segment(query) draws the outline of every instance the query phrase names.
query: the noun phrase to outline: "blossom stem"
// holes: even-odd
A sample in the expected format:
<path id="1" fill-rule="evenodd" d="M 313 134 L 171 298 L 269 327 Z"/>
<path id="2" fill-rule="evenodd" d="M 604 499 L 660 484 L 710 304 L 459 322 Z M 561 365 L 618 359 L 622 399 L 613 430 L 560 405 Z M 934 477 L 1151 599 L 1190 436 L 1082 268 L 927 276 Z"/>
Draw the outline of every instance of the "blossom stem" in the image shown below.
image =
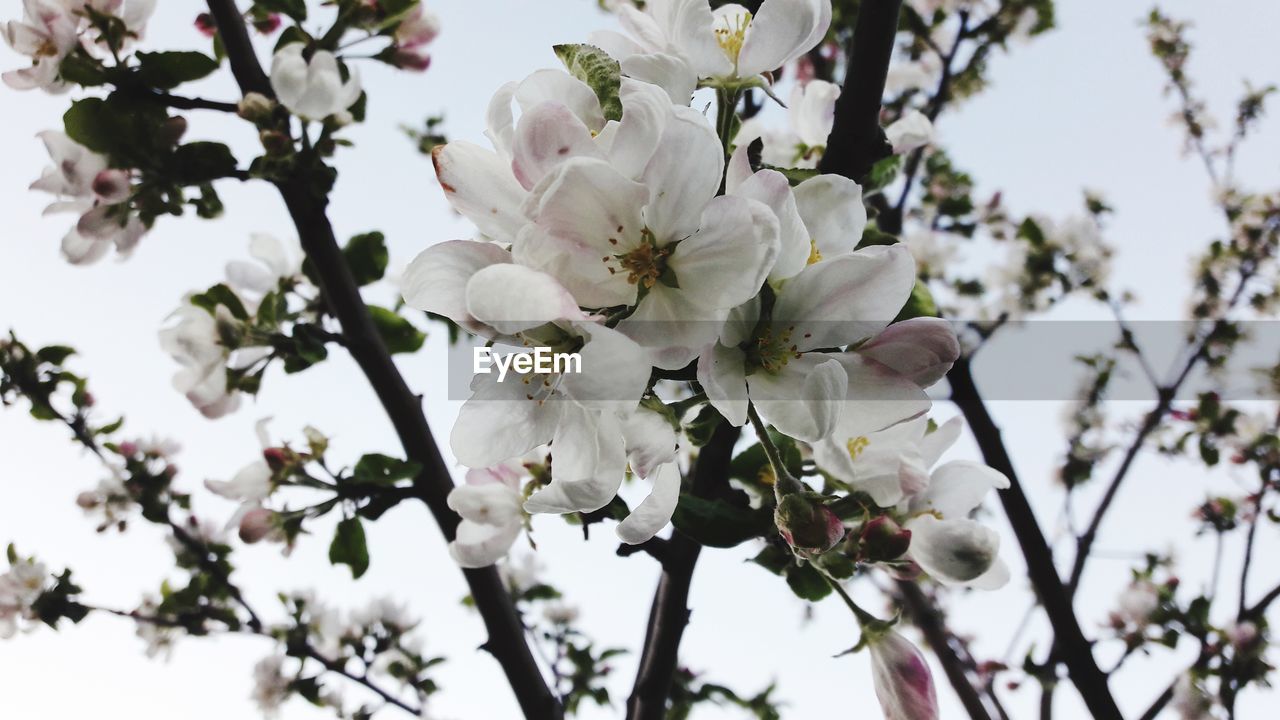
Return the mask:
<path id="1" fill-rule="evenodd" d="M 840 583 L 819 566 L 814 565 L 827 583 L 833 589 L 855 616 L 864 632 L 868 626 L 884 625 L 885 621 L 879 619 L 859 606 L 852 598 Z"/>
<path id="2" fill-rule="evenodd" d="M 789 473 L 779 450 L 772 439 L 753 405 L 748 406 L 748 415 L 761 445 L 764 450 L 775 476 L 775 497 L 780 500 L 782 496 L 805 490 L 803 484 Z"/>
<path id="3" fill-rule="evenodd" d="M 741 94 L 741 90 L 737 88 L 718 88 L 717 93 L 717 113 L 716 130 L 720 139 L 726 162 L 730 155 L 730 149 L 734 133 L 737 107 Z M 723 180 L 721 190 L 723 193 Z"/>

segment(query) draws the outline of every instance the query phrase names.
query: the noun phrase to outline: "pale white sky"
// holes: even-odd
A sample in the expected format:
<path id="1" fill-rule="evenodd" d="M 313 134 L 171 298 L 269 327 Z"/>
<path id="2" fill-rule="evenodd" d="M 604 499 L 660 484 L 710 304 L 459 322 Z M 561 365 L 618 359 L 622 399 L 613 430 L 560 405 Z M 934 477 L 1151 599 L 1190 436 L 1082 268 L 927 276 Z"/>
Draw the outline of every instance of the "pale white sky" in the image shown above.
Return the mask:
<path id="1" fill-rule="evenodd" d="M 35 132 L 59 126 L 66 99 L 0 89 L 0 218 L 0 331 L 13 326 L 29 343 L 71 342 L 83 352 L 73 365 L 90 376 L 104 413 L 123 412 L 135 434 L 163 433 L 183 442 L 181 485 L 195 490 L 205 477 L 226 478 L 255 456 L 254 421 L 270 415 L 275 437 L 296 440 L 303 425 L 312 424 L 333 436 L 335 458 L 398 449 L 388 424 L 354 365 L 342 355 L 300 376 L 271 375 L 259 399 L 234 416 L 210 424 L 167 385 L 175 366 L 158 348 L 154 332 L 186 291 L 217 282 L 227 259 L 243 257 L 250 232 L 292 233 L 277 197 L 263 185 L 220 187 L 229 212 L 220 221 L 162 219 L 130 261 L 75 269 L 61 260 L 56 247 L 71 219 L 40 217 L 46 199 L 25 190 L 47 162 Z M 1114 278 L 1143 297 L 1142 317 L 1169 319 L 1180 317 L 1192 250 L 1222 232 L 1200 166 L 1182 156 L 1156 63 L 1148 58 L 1139 21 L 1150 6 L 1144 3 L 1071 0 L 1060 4 L 1060 30 L 992 61 L 993 88 L 941 123 L 942 139 L 987 192 L 1000 187 L 1012 209 L 1061 215 L 1079 208 L 1080 187 L 1098 188 L 1119 211 L 1107 234 L 1120 248 Z M 400 266 L 424 246 L 471 232 L 447 210 L 426 158 L 416 155 L 396 127 L 444 111 L 450 137 L 480 140 L 488 95 L 501 83 L 555 62 L 548 47 L 612 23 L 590 0 L 439 0 L 432 5 L 445 22 L 429 73 L 420 76 L 362 67 L 372 99 L 368 123 L 349 132 L 358 147 L 342 153 L 332 216 L 341 236 L 381 228 Z M 80 717 L 207 720 L 252 717 L 250 667 L 271 649 L 260 638 L 182 641 L 170 663 L 146 661 L 128 623 L 97 618 L 58 634 L 44 629 L 0 645 L 0 716 L 39 720 Z M 877 716 L 866 655 L 831 659 L 857 638 L 852 621 L 836 601 L 817 605 L 811 618 L 782 582 L 745 561 L 755 550 L 706 551 L 692 590 L 694 613 L 684 647 L 685 663 L 745 693 L 778 679 L 787 717 Z M 323 531 L 286 561 L 271 547 L 240 551 L 239 580 L 258 607 L 271 608 L 275 591 L 313 587 L 342 607 L 385 593 L 409 602 L 421 618 L 429 652 L 451 657 L 435 676 L 444 689 L 431 709 L 441 718 L 513 718 L 517 711 L 495 662 L 475 649 L 484 639 L 481 623 L 458 603 L 465 590 L 424 507 L 406 504 L 369 530 L 374 565 L 359 583 L 327 565 Z M 18 411 L 0 413 L 0 537 L 58 567 L 71 566 L 95 603 L 127 607 L 160 584 L 171 557 L 159 534 L 148 528 L 100 538 L 72 503 L 77 493 L 96 484 L 101 470 L 71 450 L 60 428 L 36 424 Z M 617 559 L 608 527 L 583 544 L 579 530 L 548 518 L 537 522 L 539 548 L 552 580 L 583 608 L 582 625 L 605 646 L 628 647 L 609 684 L 619 706 L 630 689 L 657 567 L 648 557 Z M 1196 20 L 1194 74 L 1218 116 L 1228 120 L 1243 75 L 1260 84 L 1280 80 L 1274 43 L 1280 6 L 1261 0 L 1212 3 L 1179 0 L 1163 5 L 1170 13 Z M 1210 485 L 1229 489 L 1236 481 L 1147 457 L 1122 493 L 1098 547 L 1105 553 L 1182 546 L 1187 587 L 1202 583 L 1209 548 L 1188 546 L 1188 512 Z M 1048 529 L 1057 530 L 1060 500 L 1051 473 L 1062 452 L 1059 403 L 1003 402 L 995 405 L 1022 476 Z M 951 618 L 981 653 L 1000 658 L 1029 598 L 1012 551 L 1015 581 L 1004 591 L 962 598 Z M 443 333 L 437 333 L 424 352 L 401 363 L 413 386 L 425 394 L 436 434 L 444 438 L 458 405 L 445 400 Z M 1142 711 L 1192 650 L 1134 663 L 1113 682 L 1122 705 L 1130 714 Z M 1103 619 L 1129 567 L 1125 560 L 1099 559 L 1082 593 L 1078 612 L 1090 629 Z M 155 47 L 187 48 L 204 42 L 190 25 L 200 3 L 166 2 L 157 11 L 148 42 Z M 1270 119 L 1239 165 L 1245 182 L 1269 188 L 1276 180 L 1280 124 Z M 247 160 L 256 144 L 249 126 L 191 112 L 191 136 L 228 141 Z M 1241 698 L 1241 720 L 1267 717 L 1268 698 L 1255 690 Z M 1039 692 L 1028 688 L 1007 696 L 1014 717 L 1030 717 Z M 209 98 L 232 99 L 235 92 L 226 74 L 191 89 Z M 1087 718 L 1070 692 L 1061 692 L 1058 718 Z M 204 493 L 197 506 L 219 518 L 234 509 Z M 326 716 L 297 701 L 284 710 L 286 720 Z M 945 718 L 962 713 L 940 675 Z M 1093 309 L 1072 305 L 1058 316 L 1094 317 Z M 0 48 L 0 68 L 16 67 L 15 55 Z M 743 633 L 768 615 L 778 626 Z M 733 712 L 705 711 L 699 718 L 737 718 Z M 615 717 L 617 709 L 583 713 L 588 718 Z M 1271 530 L 1262 557 L 1280 546 Z M 955 456 L 976 457 L 967 439 Z M 1272 581 L 1262 563 L 1256 586 Z M 869 587 L 859 593 L 878 606 Z"/>

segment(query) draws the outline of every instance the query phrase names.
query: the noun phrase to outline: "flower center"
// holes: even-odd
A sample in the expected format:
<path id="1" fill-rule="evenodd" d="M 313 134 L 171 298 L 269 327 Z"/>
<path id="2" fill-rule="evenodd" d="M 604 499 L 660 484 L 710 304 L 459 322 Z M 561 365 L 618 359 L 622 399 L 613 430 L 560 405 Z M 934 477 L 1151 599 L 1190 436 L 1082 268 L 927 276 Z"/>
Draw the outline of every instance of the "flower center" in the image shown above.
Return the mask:
<path id="1" fill-rule="evenodd" d="M 667 270 L 667 259 L 671 252 L 671 248 L 658 248 L 654 242 L 654 235 L 647 228 L 642 231 L 642 242 L 633 250 L 624 254 L 601 258 L 607 264 L 616 258 L 621 270 L 628 274 L 627 280 L 630 285 L 642 285 L 647 289 L 653 287 Z M 609 267 L 610 274 L 616 274 L 619 268 Z"/>
<path id="2" fill-rule="evenodd" d="M 869 439 L 864 436 L 860 436 L 847 440 L 846 447 L 851 459 L 856 460 L 865 450 L 869 444 Z"/>
<path id="3" fill-rule="evenodd" d="M 797 358 L 801 356 L 796 345 L 791 342 L 793 327 L 789 327 L 775 335 L 773 328 L 766 327 L 760 335 L 756 337 L 755 345 L 748 353 L 749 359 L 754 365 L 772 373 L 776 373 L 785 367 L 792 358 Z"/>
<path id="4" fill-rule="evenodd" d="M 816 244 L 816 240 L 811 239 L 811 251 L 807 263 L 809 266 L 821 261 L 823 257 Z"/>
<path id="5" fill-rule="evenodd" d="M 721 26 L 714 29 L 715 36 L 717 43 L 726 56 L 736 67 L 739 55 L 745 41 L 745 34 L 752 21 L 752 13 L 745 11 L 735 15 L 725 15 L 720 18 L 722 22 Z"/>

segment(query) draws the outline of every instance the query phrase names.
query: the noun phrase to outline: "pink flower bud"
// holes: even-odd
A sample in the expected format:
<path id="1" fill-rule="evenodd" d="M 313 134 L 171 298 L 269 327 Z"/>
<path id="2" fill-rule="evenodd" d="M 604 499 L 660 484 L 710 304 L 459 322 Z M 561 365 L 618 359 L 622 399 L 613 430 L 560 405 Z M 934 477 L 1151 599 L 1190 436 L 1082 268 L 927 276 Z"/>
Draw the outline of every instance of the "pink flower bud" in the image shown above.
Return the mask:
<path id="1" fill-rule="evenodd" d="M 132 457 L 137 455 L 139 449 L 136 443 L 131 441 L 120 442 L 119 449 L 120 454 L 125 457 Z"/>
<path id="2" fill-rule="evenodd" d="M 883 562 L 897 559 L 907 552 L 911 541 L 911 531 L 904 529 L 889 516 L 880 516 L 867 523 L 861 531 L 861 558 L 868 562 Z"/>
<path id="3" fill-rule="evenodd" d="M 97 174 L 92 183 L 92 189 L 100 202 L 107 205 L 114 205 L 126 201 L 131 193 L 130 177 L 127 171 L 119 169 L 112 168 L 104 170 Z"/>
<path id="4" fill-rule="evenodd" d="M 99 500 L 96 493 L 90 491 L 86 491 L 79 494 L 76 499 L 76 504 L 81 508 L 85 510 L 91 510 L 95 508 L 99 505 Z"/>
<path id="5" fill-rule="evenodd" d="M 199 32 L 207 37 L 212 38 L 216 35 L 217 30 L 215 21 L 212 15 L 208 13 L 201 13 L 195 18 L 194 26 Z"/>
<path id="6" fill-rule="evenodd" d="M 391 64 L 400 69 L 409 70 L 419 72 L 425 71 L 429 67 L 431 59 L 429 54 L 423 51 L 412 49 L 399 49 L 394 52 L 391 60 Z"/>
<path id="7" fill-rule="evenodd" d="M 265 17 L 258 19 L 254 19 L 252 23 L 256 31 L 264 35 L 269 35 L 278 30 L 282 23 L 281 16 L 277 13 L 268 13 Z"/>
<path id="8" fill-rule="evenodd" d="M 263 456 L 268 465 L 273 471 L 278 470 L 286 465 L 289 460 L 287 451 L 283 448 L 277 447 L 266 448 L 263 452 Z"/>
<path id="9" fill-rule="evenodd" d="M 799 493 L 783 496 L 775 512 L 775 521 L 781 534 L 792 547 L 805 554 L 817 555 L 831 549 L 844 538 L 845 529 L 839 517 L 826 506 Z"/>
<path id="10" fill-rule="evenodd" d="M 256 508 L 247 512 L 241 519 L 239 526 L 239 536 L 242 541 L 248 544 L 254 544 L 270 536 L 276 529 L 274 521 L 275 513 L 265 508 Z"/>
<path id="11" fill-rule="evenodd" d="M 890 630 L 884 634 L 872 640 L 869 645 L 872 661 L 874 687 L 886 720 L 937 720 L 939 714 L 935 688 L 931 672 L 923 655 L 916 647 L 897 632 Z"/>

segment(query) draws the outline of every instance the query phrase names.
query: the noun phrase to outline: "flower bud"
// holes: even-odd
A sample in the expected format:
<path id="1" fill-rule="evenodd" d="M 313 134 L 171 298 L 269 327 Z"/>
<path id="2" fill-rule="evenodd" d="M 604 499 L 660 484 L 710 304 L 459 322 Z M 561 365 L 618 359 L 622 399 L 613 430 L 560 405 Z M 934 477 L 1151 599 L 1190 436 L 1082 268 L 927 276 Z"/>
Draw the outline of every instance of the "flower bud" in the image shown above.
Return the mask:
<path id="1" fill-rule="evenodd" d="M 76 499 L 76 504 L 81 508 L 85 510 L 91 510 L 99 506 L 99 499 L 97 494 L 91 491 L 80 492 Z"/>
<path id="2" fill-rule="evenodd" d="M 275 523 L 275 513 L 265 508 L 256 508 L 247 512 L 241 519 L 238 533 L 241 540 L 248 544 L 254 544 L 268 537 L 276 530 Z"/>
<path id="3" fill-rule="evenodd" d="M 252 24 L 255 30 L 263 35 L 269 35 L 278 30 L 282 23 L 281 16 L 277 13 L 269 13 L 261 17 L 253 19 Z"/>
<path id="4" fill-rule="evenodd" d="M 861 545 L 860 556 L 862 560 L 873 563 L 895 560 L 907 552 L 911 539 L 911 531 L 904 529 L 888 516 L 880 516 L 865 524 L 861 532 Z"/>
<path id="5" fill-rule="evenodd" d="M 175 116 L 167 119 L 160 127 L 158 135 L 162 143 L 171 146 L 176 146 L 181 140 L 187 131 L 188 125 L 186 119 L 180 116 Z"/>
<path id="6" fill-rule="evenodd" d="M 1259 637 L 1259 630 L 1256 624 L 1250 621 L 1245 621 L 1233 624 L 1226 628 L 1225 633 L 1232 646 L 1237 653 L 1246 653 L 1253 649 Z"/>
<path id="7" fill-rule="evenodd" d="M 270 130 L 266 130 L 260 133 L 260 140 L 264 148 L 269 155 L 278 156 L 287 155 L 292 149 L 292 139 L 287 135 L 278 131 Z"/>
<path id="8" fill-rule="evenodd" d="M 845 529 L 839 517 L 826 506 L 800 493 L 792 493 L 782 497 L 775 511 L 775 522 L 782 535 L 790 545 L 803 553 L 817 555 L 831 549 L 844 538 Z"/>
<path id="9" fill-rule="evenodd" d="M 422 72 L 428 69 L 431 59 L 430 55 L 425 52 L 414 49 L 397 49 L 392 54 L 390 62 L 394 67 L 401 69 Z"/>
<path id="10" fill-rule="evenodd" d="M 289 462 L 289 454 L 284 448 L 276 447 L 273 447 L 264 449 L 263 456 L 265 461 L 272 471 L 277 471 L 286 466 Z"/>
<path id="11" fill-rule="evenodd" d="M 874 687 L 886 720 L 937 720 L 939 713 L 935 688 L 931 672 L 921 652 L 900 634 L 891 629 L 883 634 L 870 640 L 869 645 L 872 661 Z"/>
<path id="12" fill-rule="evenodd" d="M 138 447 L 136 443 L 132 441 L 126 441 L 119 444 L 119 453 L 124 457 L 131 458 L 138 454 Z"/>
<path id="13" fill-rule="evenodd" d="M 254 92 L 250 92 L 243 97 L 238 104 L 237 113 L 241 118 L 255 123 L 259 123 L 269 119 L 275 109 L 276 105 L 274 101 L 262 94 Z"/>
<path id="14" fill-rule="evenodd" d="M 195 28 L 203 35 L 209 38 L 215 37 L 217 32 L 216 22 L 211 14 L 207 13 L 201 13 L 197 15 L 194 24 Z"/>
<path id="15" fill-rule="evenodd" d="M 96 175 L 92 183 L 92 191 L 104 205 L 113 205 L 123 202 L 128 199 L 131 193 L 130 177 L 127 171 L 115 168 L 111 168 L 102 171 Z"/>

